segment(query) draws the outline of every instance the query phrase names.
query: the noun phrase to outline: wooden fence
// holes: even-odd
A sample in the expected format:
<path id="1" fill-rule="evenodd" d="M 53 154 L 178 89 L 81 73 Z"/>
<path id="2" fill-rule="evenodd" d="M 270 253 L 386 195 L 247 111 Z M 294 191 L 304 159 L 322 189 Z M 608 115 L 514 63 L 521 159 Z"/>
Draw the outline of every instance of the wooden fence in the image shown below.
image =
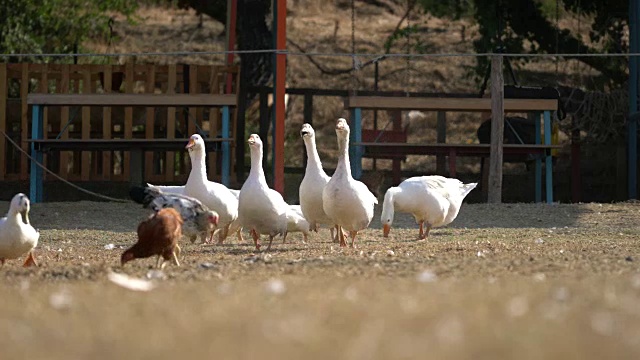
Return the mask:
<path id="1" fill-rule="evenodd" d="M 209 93 L 214 94 L 225 93 L 225 89 L 230 82 L 232 92 L 237 93 L 240 70 L 235 66 L 207 65 L 174 65 L 136 64 L 132 62 L 124 65 L 12 64 L 0 63 L 0 127 L 28 153 L 28 139 L 30 135 L 31 111 L 26 102 L 28 93 L 108 93 L 112 92 L 131 93 Z M 77 139 L 187 138 L 197 131 L 202 131 L 210 137 L 217 137 L 221 129 L 220 108 L 182 108 L 124 107 L 118 106 L 98 108 L 61 106 L 45 108 L 44 117 L 45 138 Z M 45 155 L 44 161 L 48 169 L 69 180 L 78 181 L 129 181 L 129 152 L 79 152 L 63 151 Z M 187 152 L 147 152 L 145 156 L 145 181 L 163 183 L 172 182 L 185 183 L 190 169 Z M 0 181 L 28 180 L 28 158 L 0 135 Z M 220 181 L 220 164 L 215 153 L 208 156 L 208 174 L 210 179 Z M 230 138 L 235 136 L 237 114 L 233 108 Z M 231 143 L 231 164 L 235 164 L 235 144 Z"/>

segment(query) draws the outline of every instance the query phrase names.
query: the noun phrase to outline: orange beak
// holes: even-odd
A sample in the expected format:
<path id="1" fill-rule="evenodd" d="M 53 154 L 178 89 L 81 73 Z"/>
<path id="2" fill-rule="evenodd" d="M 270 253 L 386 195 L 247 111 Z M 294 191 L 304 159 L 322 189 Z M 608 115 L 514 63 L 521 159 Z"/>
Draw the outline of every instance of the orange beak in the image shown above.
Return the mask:
<path id="1" fill-rule="evenodd" d="M 385 224 L 383 226 L 383 237 L 388 237 L 390 230 L 390 226 L 391 225 Z"/>
<path id="2" fill-rule="evenodd" d="M 193 139 L 189 139 L 188 143 L 185 147 L 185 149 L 189 149 L 193 147 L 194 145 L 195 147 L 195 141 Z"/>

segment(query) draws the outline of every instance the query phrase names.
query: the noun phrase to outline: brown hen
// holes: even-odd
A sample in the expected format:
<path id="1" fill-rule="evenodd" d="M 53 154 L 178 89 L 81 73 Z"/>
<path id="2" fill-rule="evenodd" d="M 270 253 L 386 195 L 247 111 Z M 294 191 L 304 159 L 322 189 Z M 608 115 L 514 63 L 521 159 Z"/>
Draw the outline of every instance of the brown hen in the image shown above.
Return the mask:
<path id="1" fill-rule="evenodd" d="M 127 262 L 137 258 L 147 258 L 156 255 L 157 257 L 156 268 L 164 268 L 166 261 L 174 260 L 175 265 L 180 266 L 178 259 L 180 253 L 180 249 L 177 243 L 182 234 L 182 227 L 183 221 L 179 213 L 174 208 L 163 208 L 139 224 L 137 231 L 138 235 L 138 242 L 124 252 L 121 257 L 121 264 L 123 265 Z M 161 257 L 165 260 L 160 264 Z"/>

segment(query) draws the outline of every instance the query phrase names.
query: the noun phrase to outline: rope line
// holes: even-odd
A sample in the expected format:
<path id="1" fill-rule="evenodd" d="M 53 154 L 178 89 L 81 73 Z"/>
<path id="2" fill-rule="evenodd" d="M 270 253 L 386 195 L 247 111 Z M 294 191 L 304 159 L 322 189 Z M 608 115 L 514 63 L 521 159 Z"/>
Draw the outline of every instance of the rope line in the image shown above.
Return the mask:
<path id="1" fill-rule="evenodd" d="M 57 179 L 80 191 L 93 196 L 106 200 L 122 203 L 129 203 L 129 200 L 116 198 L 111 197 L 90 191 L 74 184 L 56 174 L 37 161 L 25 151 L 15 142 L 2 130 L 0 129 L 5 138 L 17 149 L 26 156 L 33 162 L 38 166 Z"/>
<path id="2" fill-rule="evenodd" d="M 422 53 L 418 54 L 398 53 L 355 53 L 309 52 L 305 52 L 271 49 L 265 49 L 263 50 L 243 50 L 188 52 L 162 52 L 98 53 L 39 54 L 0 54 L 0 59 L 13 58 L 35 57 L 39 58 L 44 57 L 64 58 L 69 57 L 108 57 L 133 56 L 137 57 L 152 56 L 177 56 L 200 55 L 256 54 L 261 53 L 284 54 L 290 56 L 314 56 L 364 58 L 408 57 L 415 58 L 467 57 L 488 57 L 496 55 L 501 55 L 507 57 L 543 58 L 566 57 L 576 58 L 587 57 L 640 57 L 640 53 L 546 53 L 542 54 L 522 53 Z"/>

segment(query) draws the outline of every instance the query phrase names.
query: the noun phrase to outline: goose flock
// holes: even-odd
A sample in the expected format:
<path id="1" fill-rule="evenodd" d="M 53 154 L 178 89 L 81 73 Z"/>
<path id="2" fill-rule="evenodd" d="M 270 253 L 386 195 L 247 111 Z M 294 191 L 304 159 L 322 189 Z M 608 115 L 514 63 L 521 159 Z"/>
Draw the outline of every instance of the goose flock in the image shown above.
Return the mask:
<path id="1" fill-rule="evenodd" d="M 305 242 L 310 231 L 318 232 L 320 226 L 327 226 L 331 232 L 331 241 L 347 246 L 346 237 L 350 240 L 349 246 L 356 247 L 356 235 L 370 226 L 378 200 L 365 184 L 352 177 L 349 156 L 350 125 L 341 117 L 335 124 L 338 152 L 337 166 L 331 177 L 325 173 L 316 146 L 315 132 L 311 124 L 303 124 L 300 134 L 306 148 L 307 162 L 304 177 L 299 188 L 299 205 L 289 205 L 279 192 L 268 187 L 262 166 L 263 144 L 258 134 L 251 134 L 247 141 L 250 150 L 251 164 L 249 175 L 240 190 L 229 189 L 225 185 L 207 180 L 205 143 L 199 134 L 192 135 L 185 147 L 189 153 L 192 167 L 186 184 L 180 186 L 148 185 L 144 187 L 132 187 L 130 197 L 156 214 L 165 208 L 174 208 L 181 218 L 182 234 L 194 243 L 199 236 L 203 243 L 211 243 L 217 232 L 219 245 L 231 234 L 235 233 L 242 242 L 242 229 L 248 229 L 257 250 L 261 248 L 260 237 L 265 234 L 269 240 L 266 250 L 270 250 L 275 237 L 282 236 L 284 242 L 289 232 L 302 232 Z M 419 227 L 419 239 L 427 239 L 432 228 L 448 225 L 457 217 L 464 198 L 476 187 L 477 183 L 464 184 L 460 180 L 438 176 L 420 176 L 407 179 L 386 191 L 382 206 L 381 221 L 384 238 L 389 235 L 395 212 L 411 213 Z M 13 197 L 6 217 L 0 219 L 0 263 L 28 254 L 23 266 L 37 265 L 33 253 L 40 234 L 29 222 L 30 201 L 23 193 Z"/>

